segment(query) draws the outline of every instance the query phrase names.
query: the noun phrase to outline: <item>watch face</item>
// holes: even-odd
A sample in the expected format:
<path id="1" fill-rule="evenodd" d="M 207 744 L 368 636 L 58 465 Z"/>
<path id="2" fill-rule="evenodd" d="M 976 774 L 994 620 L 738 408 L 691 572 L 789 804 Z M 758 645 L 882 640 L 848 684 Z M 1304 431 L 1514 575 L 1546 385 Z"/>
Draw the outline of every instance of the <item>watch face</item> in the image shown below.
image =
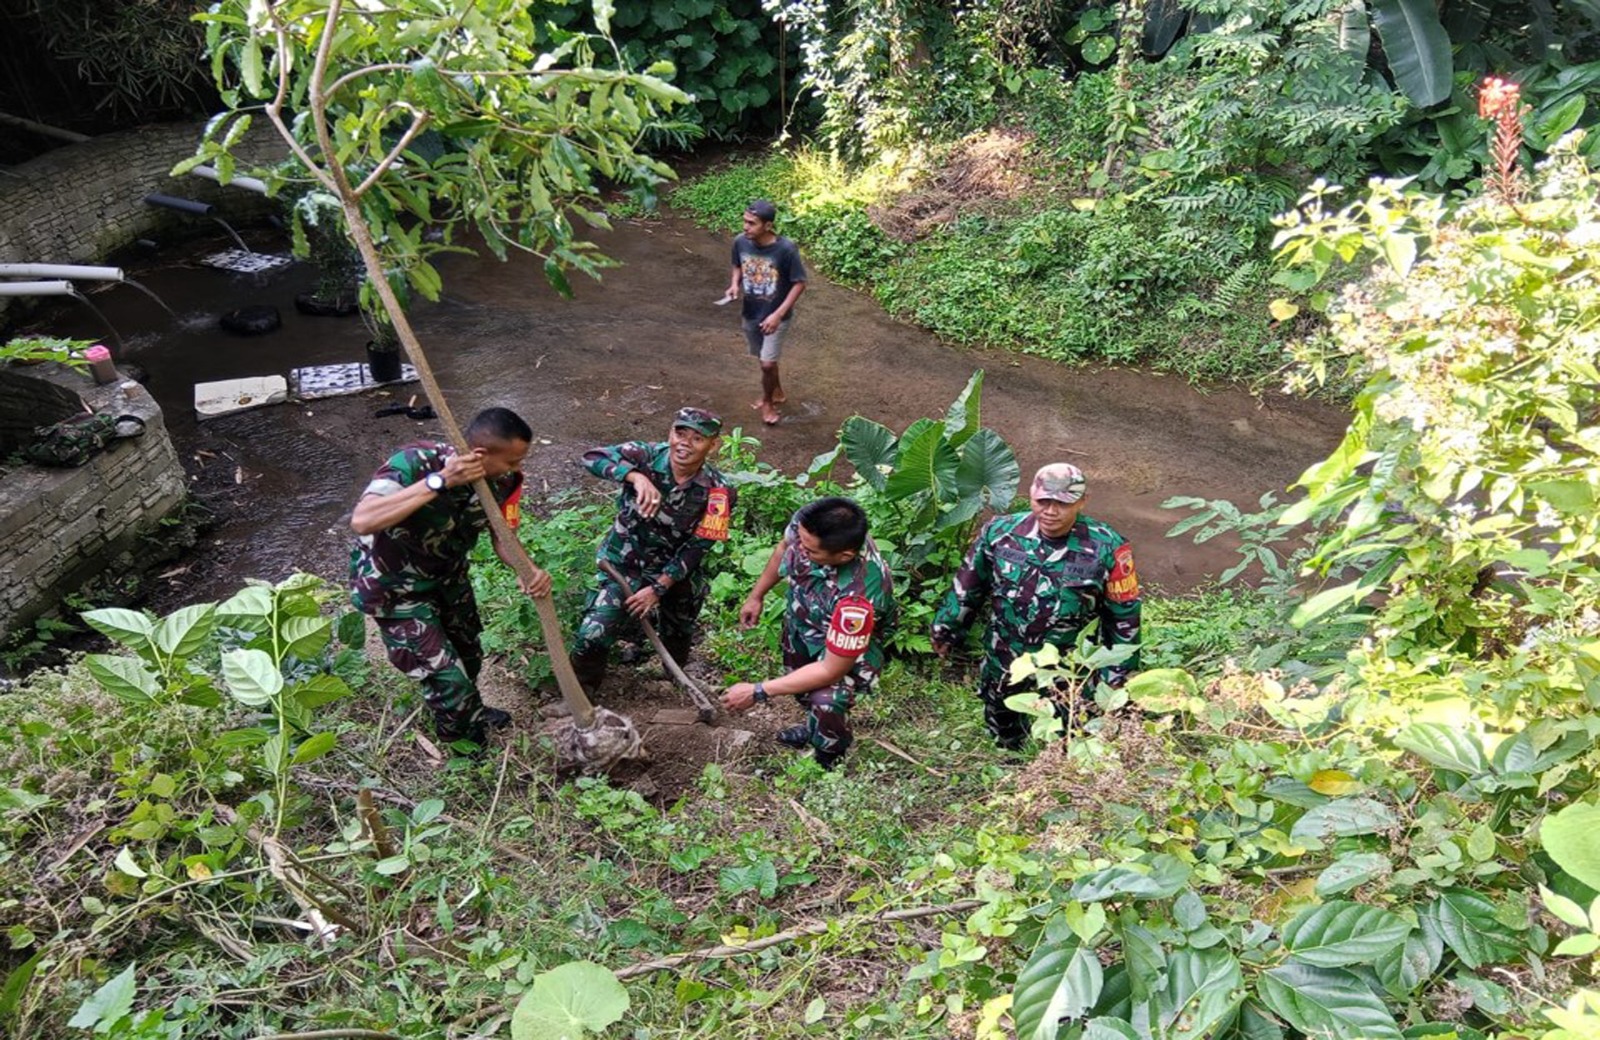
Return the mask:
<path id="1" fill-rule="evenodd" d="M 446 483 L 445 479 L 441 473 L 436 472 L 428 474 L 425 479 L 425 483 L 429 489 L 438 492 L 445 491 Z"/>

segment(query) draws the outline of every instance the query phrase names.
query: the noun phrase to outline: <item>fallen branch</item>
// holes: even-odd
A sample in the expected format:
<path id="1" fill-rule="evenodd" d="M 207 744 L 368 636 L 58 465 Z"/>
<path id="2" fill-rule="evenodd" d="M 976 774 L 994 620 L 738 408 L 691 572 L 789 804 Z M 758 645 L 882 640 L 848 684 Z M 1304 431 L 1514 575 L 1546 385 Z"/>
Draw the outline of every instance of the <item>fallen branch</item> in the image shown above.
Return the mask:
<path id="1" fill-rule="evenodd" d="M 876 737 L 871 737 L 872 741 L 891 753 L 923 769 L 933 776 L 948 780 L 948 775 L 925 764 L 891 743 Z"/>
<path id="2" fill-rule="evenodd" d="M 720 945 L 635 964 L 615 972 L 617 979 L 626 979 L 659 971 L 668 970 L 690 962 L 729 958 L 756 952 L 801 938 L 828 933 L 833 922 L 825 921 L 788 930 L 741 945 Z M 953 903 L 881 912 L 877 914 L 837 921 L 843 929 L 862 924 L 876 924 L 912 920 L 975 909 L 984 905 L 984 900 L 968 899 Z"/>
<path id="3" fill-rule="evenodd" d="M 401 1040 L 391 1032 L 379 1032 L 375 1029 L 315 1029 L 310 1032 L 277 1032 L 266 1037 L 256 1037 L 256 1040 L 340 1040 L 345 1037 L 351 1040 Z"/>

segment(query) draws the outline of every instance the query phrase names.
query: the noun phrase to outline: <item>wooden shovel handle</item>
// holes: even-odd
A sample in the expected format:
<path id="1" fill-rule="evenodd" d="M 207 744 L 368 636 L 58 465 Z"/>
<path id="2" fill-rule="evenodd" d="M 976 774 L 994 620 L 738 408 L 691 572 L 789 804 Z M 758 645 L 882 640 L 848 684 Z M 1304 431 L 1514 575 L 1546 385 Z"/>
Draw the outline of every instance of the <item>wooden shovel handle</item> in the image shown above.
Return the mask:
<path id="1" fill-rule="evenodd" d="M 639 621 L 645 633 L 670 675 L 688 691 L 697 708 L 700 721 L 709 722 L 715 717 L 715 707 L 704 692 L 681 668 L 668 651 L 652 623 L 645 617 L 639 617 Z M 620 587 L 626 596 L 631 596 L 634 591 L 626 579 L 610 562 L 602 560 L 599 564 L 600 569 Z"/>

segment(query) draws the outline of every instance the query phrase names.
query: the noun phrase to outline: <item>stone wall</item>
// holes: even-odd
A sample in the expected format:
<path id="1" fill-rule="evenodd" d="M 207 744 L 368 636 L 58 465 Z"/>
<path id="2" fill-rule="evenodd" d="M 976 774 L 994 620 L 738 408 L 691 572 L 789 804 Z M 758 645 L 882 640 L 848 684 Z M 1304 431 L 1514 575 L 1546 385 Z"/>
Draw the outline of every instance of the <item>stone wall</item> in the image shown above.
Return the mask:
<path id="1" fill-rule="evenodd" d="M 29 443 L 36 428 L 54 423 L 83 411 L 83 404 L 78 393 L 47 378 L 39 378 L 26 374 L 26 369 L 13 365 L 0 367 L 0 457 L 8 456 Z"/>
<path id="2" fill-rule="evenodd" d="M 146 421 L 143 435 L 116 440 L 80 468 L 56 469 L 19 465 L 0 472 L 0 640 L 56 606 L 60 598 L 109 568 L 137 568 L 141 541 L 183 502 L 187 491 L 184 471 L 167 433 L 159 406 L 137 382 L 96 386 L 88 377 L 63 366 L 42 365 L 29 368 L 28 374 L 80 395 L 88 408 L 134 414 Z"/>
<path id="3" fill-rule="evenodd" d="M 142 202 L 147 193 L 163 193 L 214 204 L 218 215 L 234 223 L 248 223 L 276 210 L 277 203 L 257 193 L 188 175 L 175 179 L 169 176 L 172 166 L 193 154 L 204 124 L 157 124 L 62 147 L 21 165 L 6 169 L 0 182 L 0 263 L 99 264 L 104 258 L 144 237 L 167 239 L 217 227 L 207 218 L 186 215 Z M 241 174 L 254 164 L 271 163 L 285 151 L 271 130 L 253 130 L 236 150 Z M 19 301 L 0 296 L 0 316 Z"/>

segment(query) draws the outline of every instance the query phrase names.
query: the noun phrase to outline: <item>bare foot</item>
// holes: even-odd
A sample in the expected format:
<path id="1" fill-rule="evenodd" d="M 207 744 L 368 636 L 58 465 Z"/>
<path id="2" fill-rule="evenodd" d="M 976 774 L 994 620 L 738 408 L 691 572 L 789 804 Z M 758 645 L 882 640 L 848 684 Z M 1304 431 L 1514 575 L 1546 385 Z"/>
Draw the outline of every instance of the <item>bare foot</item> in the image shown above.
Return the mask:
<path id="1" fill-rule="evenodd" d="M 761 411 L 763 421 L 767 426 L 775 425 L 780 421 L 780 417 L 776 409 L 770 406 L 764 406 Z"/>
<path id="2" fill-rule="evenodd" d="M 752 410 L 761 410 L 767 403 L 765 398 L 757 398 L 750 406 Z"/>
<path id="3" fill-rule="evenodd" d="M 787 395 L 780 387 L 774 394 L 772 398 L 773 405 L 781 405 L 787 402 Z"/>

